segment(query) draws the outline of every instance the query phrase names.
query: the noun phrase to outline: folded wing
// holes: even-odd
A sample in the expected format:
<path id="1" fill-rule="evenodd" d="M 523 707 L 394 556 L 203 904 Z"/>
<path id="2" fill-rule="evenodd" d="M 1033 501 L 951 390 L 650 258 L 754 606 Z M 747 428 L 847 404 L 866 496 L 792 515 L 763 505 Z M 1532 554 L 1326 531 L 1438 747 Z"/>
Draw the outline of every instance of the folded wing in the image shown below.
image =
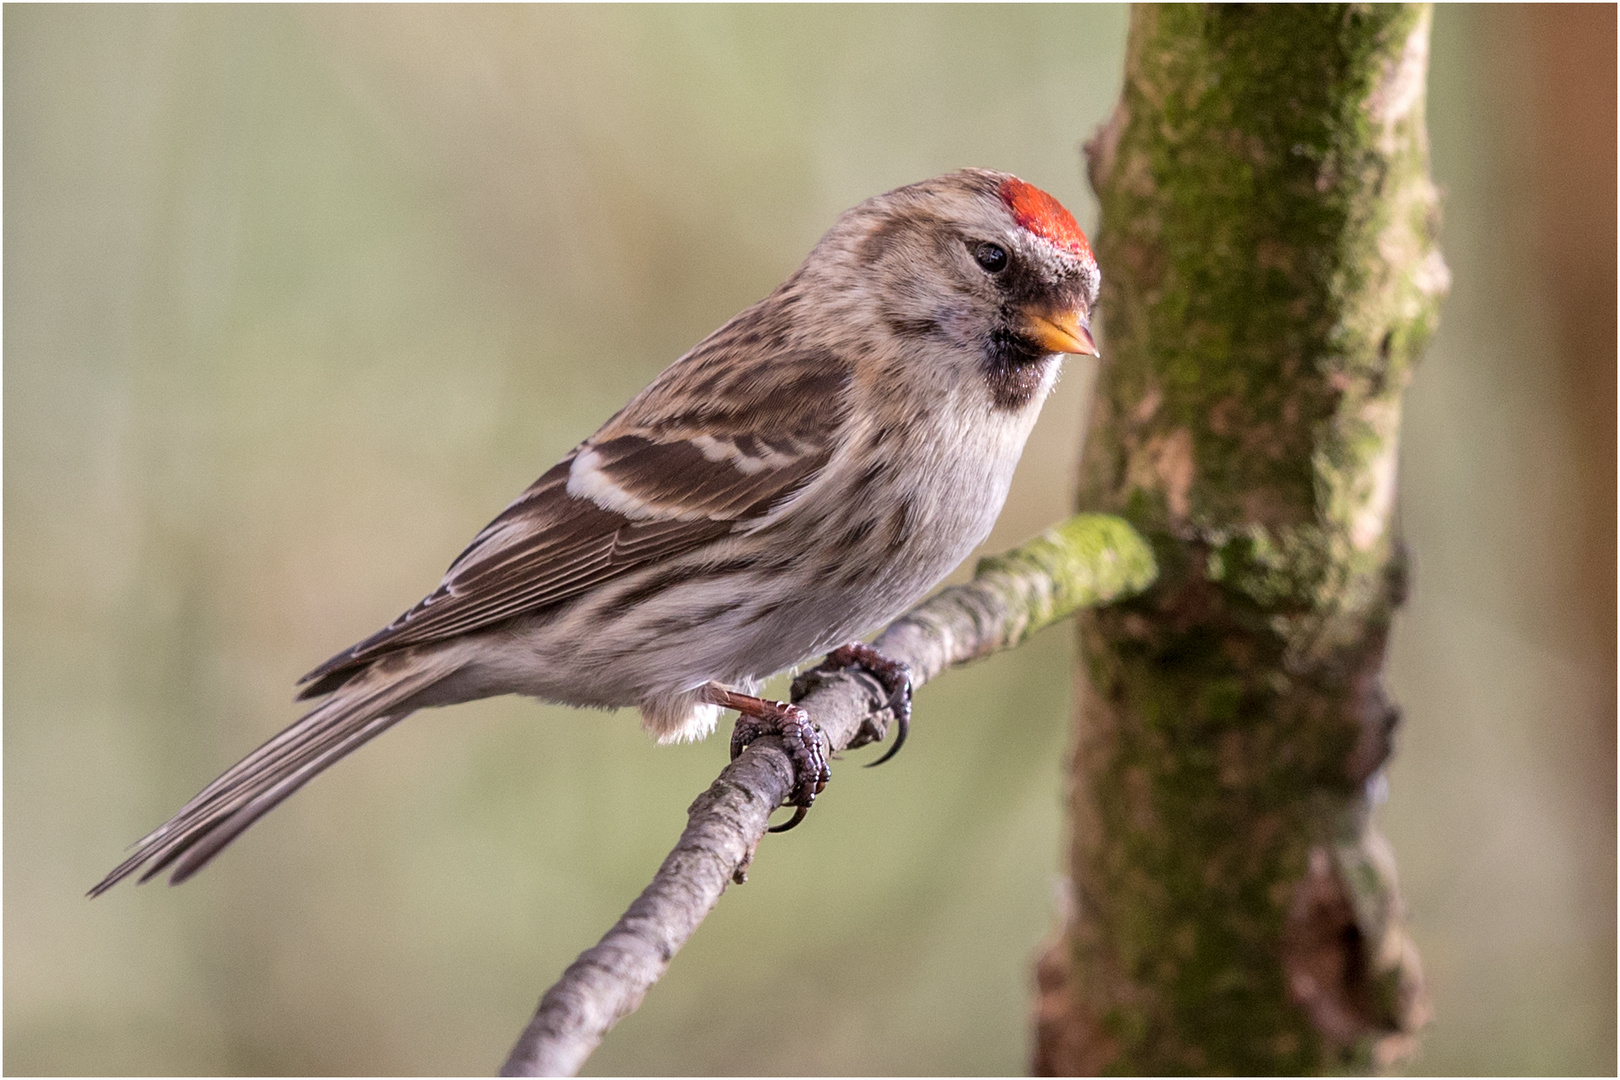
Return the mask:
<path id="1" fill-rule="evenodd" d="M 798 379 L 773 388 L 801 406 L 789 421 L 756 431 L 760 409 L 720 412 L 701 405 L 690 415 L 659 417 L 653 425 L 625 424 L 636 403 L 544 475 L 486 527 L 452 564 L 439 587 L 384 629 L 330 659 L 303 678 L 300 697 L 318 696 L 334 690 L 379 656 L 403 648 L 490 628 L 515 617 L 542 612 L 644 566 L 679 556 L 753 524 L 814 481 L 830 459 L 845 410 L 842 373 L 809 362 L 797 366 Z"/>

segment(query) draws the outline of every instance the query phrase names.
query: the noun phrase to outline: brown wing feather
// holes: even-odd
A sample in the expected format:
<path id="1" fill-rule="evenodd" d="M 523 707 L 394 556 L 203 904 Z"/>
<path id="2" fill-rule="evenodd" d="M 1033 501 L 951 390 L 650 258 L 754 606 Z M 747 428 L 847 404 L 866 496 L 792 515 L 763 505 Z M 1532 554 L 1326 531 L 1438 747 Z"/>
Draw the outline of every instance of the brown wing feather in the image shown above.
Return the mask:
<path id="1" fill-rule="evenodd" d="M 847 366 L 822 358 L 794 356 L 772 364 L 755 390 L 768 390 L 774 409 L 729 411 L 708 400 L 683 416 L 666 415 L 647 426 L 625 424 L 639 404 L 647 414 L 647 396 L 662 387 L 667 393 L 703 370 L 708 350 L 699 349 L 672 368 L 599 433 L 539 479 L 485 528 L 452 564 L 439 587 L 387 627 L 335 656 L 303 678 L 302 698 L 331 692 L 381 654 L 484 629 L 518 616 L 539 613 L 638 568 L 687 553 L 741 528 L 813 481 L 829 459 L 846 409 Z M 568 492 L 570 473 L 578 456 L 589 453 L 595 473 L 636 508 L 629 514 Z M 798 405 L 790 412 L 783 409 L 784 399 Z"/>

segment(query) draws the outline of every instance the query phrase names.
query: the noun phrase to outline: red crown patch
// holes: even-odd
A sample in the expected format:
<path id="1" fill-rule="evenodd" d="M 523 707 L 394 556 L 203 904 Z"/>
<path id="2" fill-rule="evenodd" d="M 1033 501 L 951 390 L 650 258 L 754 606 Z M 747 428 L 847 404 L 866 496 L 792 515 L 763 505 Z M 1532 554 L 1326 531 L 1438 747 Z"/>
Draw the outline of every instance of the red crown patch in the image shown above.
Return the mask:
<path id="1" fill-rule="evenodd" d="M 1085 259 L 1093 259 L 1088 240 L 1069 211 L 1050 194 L 1013 176 L 1002 183 L 999 190 L 1000 197 L 1021 227 L 1065 250 Z"/>

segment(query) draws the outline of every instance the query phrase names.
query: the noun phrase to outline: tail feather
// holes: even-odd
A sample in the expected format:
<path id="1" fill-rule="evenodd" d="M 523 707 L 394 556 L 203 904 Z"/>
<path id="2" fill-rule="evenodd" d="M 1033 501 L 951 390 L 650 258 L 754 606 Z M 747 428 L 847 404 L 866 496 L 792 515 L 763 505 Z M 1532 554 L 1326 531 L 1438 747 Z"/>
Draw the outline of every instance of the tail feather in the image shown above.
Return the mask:
<path id="1" fill-rule="evenodd" d="M 288 773 L 270 787 L 237 806 L 236 800 L 213 815 L 216 823 L 187 847 L 175 850 L 150 867 L 142 876 L 143 881 L 155 876 L 171 863 L 175 864 L 170 884 L 179 884 L 193 875 L 242 832 L 321 771 L 390 727 L 409 714 L 402 712 L 377 716 L 346 735 L 342 740 Z"/>
<path id="2" fill-rule="evenodd" d="M 240 833 L 323 770 L 413 712 L 410 699 L 456 670 L 454 665 L 418 655 L 405 663 L 403 657 L 377 665 L 237 763 L 191 799 L 169 821 L 134 844 L 134 852 L 89 892 L 93 898 L 144 867 L 142 883 L 174 865 L 171 884 L 178 884 L 198 871 Z"/>
<path id="3" fill-rule="evenodd" d="M 335 739 L 342 740 L 352 728 L 388 706 L 402 700 L 401 692 L 412 693 L 424 686 L 413 679 L 405 683 L 373 681 L 369 686 L 356 686 L 353 692 L 328 700 L 273 737 L 218 777 L 178 810 L 170 820 L 136 843 L 135 847 L 148 847 L 204 812 L 237 795 L 268 770 L 283 771 L 293 763 L 321 750 Z"/>

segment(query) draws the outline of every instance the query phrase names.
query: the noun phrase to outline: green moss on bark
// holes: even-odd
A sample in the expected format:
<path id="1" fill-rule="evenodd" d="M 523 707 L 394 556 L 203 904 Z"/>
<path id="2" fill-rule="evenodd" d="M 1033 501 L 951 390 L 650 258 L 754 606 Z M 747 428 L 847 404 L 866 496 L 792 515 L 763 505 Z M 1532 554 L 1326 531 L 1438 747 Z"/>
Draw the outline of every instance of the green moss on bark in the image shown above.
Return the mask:
<path id="1" fill-rule="evenodd" d="M 1142 592 L 1153 580 L 1158 571 L 1149 545 L 1125 520 L 1112 515 L 1079 513 L 1014 550 L 978 561 L 972 587 L 998 592 L 1010 613 L 996 648 L 1013 648 L 1038 631 L 1080 610 Z"/>
<path id="2" fill-rule="evenodd" d="M 1096 250 L 1103 270 L 1106 375 L 1083 468 L 1085 505 L 1119 512 L 1151 543 L 1161 576 L 1147 595 L 1082 617 L 1085 664 L 1075 760 L 1071 1009 L 1083 1049 L 1063 1067 L 1134 1073 L 1297 1073 L 1369 1066 L 1421 1019 L 1421 992 L 1390 875 L 1367 874 L 1380 841 L 1366 824 L 1365 785 L 1386 756 L 1395 714 L 1379 686 L 1384 643 L 1403 575 L 1390 529 L 1401 393 L 1434 326 L 1447 275 L 1435 245 L 1436 196 L 1428 175 L 1423 99 L 1429 16 L 1426 7 L 1341 5 L 1237 7 L 1173 6 L 1135 9 L 1121 108 L 1089 149 L 1103 216 Z"/>

